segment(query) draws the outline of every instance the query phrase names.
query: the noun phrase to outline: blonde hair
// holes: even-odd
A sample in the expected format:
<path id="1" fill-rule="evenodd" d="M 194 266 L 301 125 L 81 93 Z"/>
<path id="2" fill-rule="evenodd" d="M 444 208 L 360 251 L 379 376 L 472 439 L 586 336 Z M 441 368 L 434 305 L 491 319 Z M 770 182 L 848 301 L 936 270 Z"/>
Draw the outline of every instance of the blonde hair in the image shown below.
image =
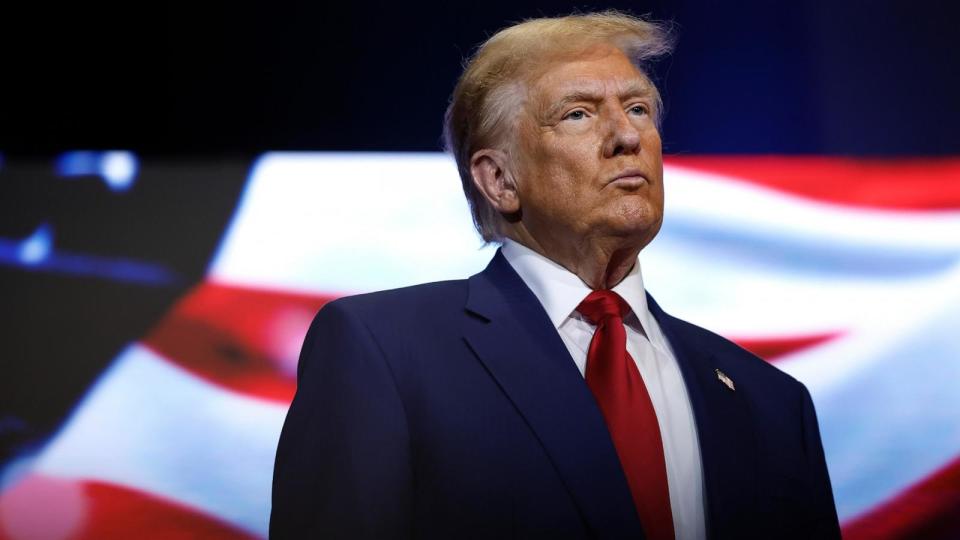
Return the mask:
<path id="1" fill-rule="evenodd" d="M 498 148 L 509 151 L 526 94 L 526 83 L 537 68 L 551 61 L 583 53 L 597 45 L 609 45 L 622 51 L 646 77 L 644 66 L 647 61 L 669 53 L 672 47 L 670 31 L 664 25 L 611 10 L 597 13 L 578 14 L 561 17 L 530 19 L 501 30 L 482 44 L 468 62 L 455 88 L 445 116 L 444 133 L 445 145 L 456 161 L 464 192 L 469 203 L 476 229 L 486 242 L 502 240 L 501 224 L 503 219 L 474 185 L 470 168 L 470 159 L 475 151 L 485 148 Z M 654 89 L 656 105 L 653 114 L 658 126 L 662 105 L 656 86 L 650 81 Z"/>

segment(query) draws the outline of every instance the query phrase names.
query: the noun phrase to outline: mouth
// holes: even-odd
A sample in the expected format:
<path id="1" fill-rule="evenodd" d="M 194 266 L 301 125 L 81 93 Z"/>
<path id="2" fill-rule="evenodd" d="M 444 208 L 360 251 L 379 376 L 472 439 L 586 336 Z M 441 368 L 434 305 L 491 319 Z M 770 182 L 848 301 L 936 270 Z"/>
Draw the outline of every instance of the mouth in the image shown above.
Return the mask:
<path id="1" fill-rule="evenodd" d="M 621 172 L 607 182 L 607 185 L 612 185 L 624 188 L 635 188 L 647 183 L 647 179 L 643 172 L 639 169 L 634 168 L 630 169 L 627 169 Z"/>

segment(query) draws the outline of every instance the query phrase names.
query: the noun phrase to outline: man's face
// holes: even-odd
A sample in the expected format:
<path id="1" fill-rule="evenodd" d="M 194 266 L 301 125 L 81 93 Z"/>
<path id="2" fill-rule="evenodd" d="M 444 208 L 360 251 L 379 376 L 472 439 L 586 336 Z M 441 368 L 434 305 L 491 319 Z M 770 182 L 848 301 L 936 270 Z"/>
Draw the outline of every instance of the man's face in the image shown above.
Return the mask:
<path id="1" fill-rule="evenodd" d="M 662 222 L 663 196 L 661 141 L 653 116 L 655 96 L 653 87 L 623 53 L 613 48 L 602 48 L 580 57 L 551 64 L 529 84 L 529 96 L 518 134 L 517 179 L 523 225 L 544 246 L 573 241 L 580 242 L 599 237 L 619 238 L 631 245 L 645 246 L 657 233 Z"/>

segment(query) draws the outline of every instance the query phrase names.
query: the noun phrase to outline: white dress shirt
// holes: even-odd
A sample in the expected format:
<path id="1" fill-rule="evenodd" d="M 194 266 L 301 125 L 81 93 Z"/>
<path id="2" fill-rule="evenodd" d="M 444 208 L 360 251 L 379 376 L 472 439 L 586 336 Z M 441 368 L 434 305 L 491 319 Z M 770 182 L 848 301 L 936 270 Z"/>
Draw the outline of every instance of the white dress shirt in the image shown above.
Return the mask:
<path id="1" fill-rule="evenodd" d="M 624 319 L 627 337 L 627 350 L 635 361 L 647 389 L 658 419 L 663 444 L 670 500 L 676 540 L 699 540 L 705 538 L 703 479 L 700 450 L 691 404 L 675 355 L 654 317 L 649 313 L 640 267 L 639 260 L 628 275 L 612 289 L 626 301 L 633 312 Z M 587 353 L 595 328 L 576 311 L 577 306 L 592 290 L 574 274 L 563 267 L 517 242 L 504 240 L 502 254 L 539 300 L 570 353 L 581 374 L 585 373 Z"/>

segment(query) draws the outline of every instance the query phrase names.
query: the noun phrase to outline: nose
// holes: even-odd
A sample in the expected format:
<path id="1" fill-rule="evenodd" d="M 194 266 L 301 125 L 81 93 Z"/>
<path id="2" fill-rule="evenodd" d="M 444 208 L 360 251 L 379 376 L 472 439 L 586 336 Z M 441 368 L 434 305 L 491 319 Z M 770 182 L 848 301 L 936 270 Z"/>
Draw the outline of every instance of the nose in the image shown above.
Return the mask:
<path id="1" fill-rule="evenodd" d="M 632 123 L 627 113 L 618 109 L 609 120 L 609 129 L 607 139 L 604 145 L 604 157 L 614 157 L 623 154 L 635 154 L 639 152 L 640 148 L 641 137 L 639 129 Z"/>

